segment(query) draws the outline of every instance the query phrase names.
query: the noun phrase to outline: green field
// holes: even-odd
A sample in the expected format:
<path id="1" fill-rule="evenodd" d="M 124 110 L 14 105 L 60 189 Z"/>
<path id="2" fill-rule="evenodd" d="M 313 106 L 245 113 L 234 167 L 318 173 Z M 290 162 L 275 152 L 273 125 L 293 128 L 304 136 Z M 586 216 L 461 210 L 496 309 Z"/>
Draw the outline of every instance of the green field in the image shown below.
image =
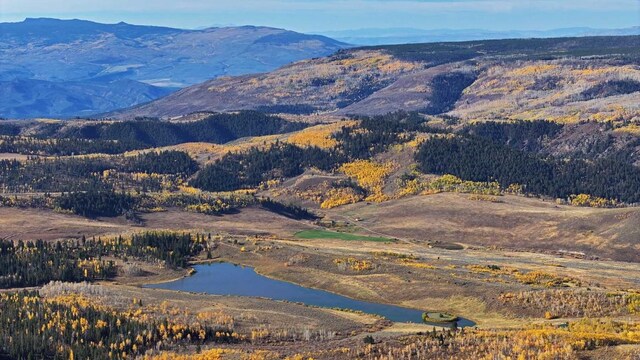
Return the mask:
<path id="1" fill-rule="evenodd" d="M 306 230 L 295 233 L 295 237 L 302 239 L 336 239 L 350 241 L 362 241 L 385 242 L 393 242 L 394 240 L 390 238 L 379 237 L 375 237 L 346 233 L 329 231 L 323 230 Z"/>

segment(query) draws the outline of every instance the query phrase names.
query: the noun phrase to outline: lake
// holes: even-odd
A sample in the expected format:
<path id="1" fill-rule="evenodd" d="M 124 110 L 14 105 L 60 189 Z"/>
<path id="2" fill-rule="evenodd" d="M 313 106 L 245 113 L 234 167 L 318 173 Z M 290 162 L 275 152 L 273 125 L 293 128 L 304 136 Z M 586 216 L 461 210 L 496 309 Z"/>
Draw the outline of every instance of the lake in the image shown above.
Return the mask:
<path id="1" fill-rule="evenodd" d="M 350 309 L 379 315 L 396 322 L 407 322 L 422 323 L 422 315 L 423 311 L 419 310 L 396 306 L 370 302 L 360 301 L 326 291 L 305 287 L 284 281 L 272 279 L 259 274 L 251 267 L 245 267 L 229 263 L 213 263 L 194 266 L 196 273 L 191 276 L 165 283 L 148 285 L 144 287 L 221 295 L 227 295 L 261 297 L 277 300 L 283 300 L 321 307 Z M 475 326 L 472 321 L 461 318 L 457 323 L 458 327 Z"/>

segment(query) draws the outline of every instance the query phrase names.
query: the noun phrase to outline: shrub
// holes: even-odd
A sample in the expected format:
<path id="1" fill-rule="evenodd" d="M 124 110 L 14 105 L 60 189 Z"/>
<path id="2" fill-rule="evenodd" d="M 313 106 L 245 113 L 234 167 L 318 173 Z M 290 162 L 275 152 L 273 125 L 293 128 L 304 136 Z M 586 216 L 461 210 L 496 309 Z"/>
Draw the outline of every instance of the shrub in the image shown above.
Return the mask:
<path id="1" fill-rule="evenodd" d="M 375 339 L 370 335 L 368 335 L 363 338 L 364 345 L 365 344 L 375 344 Z"/>

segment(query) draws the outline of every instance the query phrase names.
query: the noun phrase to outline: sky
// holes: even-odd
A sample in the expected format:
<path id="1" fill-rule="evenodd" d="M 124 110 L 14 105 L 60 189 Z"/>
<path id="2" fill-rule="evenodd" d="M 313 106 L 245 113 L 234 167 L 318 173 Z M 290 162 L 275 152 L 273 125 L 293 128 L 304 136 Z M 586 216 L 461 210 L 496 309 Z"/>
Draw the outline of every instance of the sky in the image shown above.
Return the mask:
<path id="1" fill-rule="evenodd" d="M 623 28 L 640 25 L 640 0 L 397 0 L 164 0 L 0 0 L 0 22 L 16 22 L 28 17 L 53 17 L 66 19 L 77 18 L 109 23 L 124 21 L 135 24 L 168 26 L 182 28 L 196 28 L 231 25 L 259 25 L 283 28 L 304 32 L 319 33 L 324 31 L 373 28 L 464 29 L 511 30 L 544 30 L 573 27 L 612 28 Z"/>

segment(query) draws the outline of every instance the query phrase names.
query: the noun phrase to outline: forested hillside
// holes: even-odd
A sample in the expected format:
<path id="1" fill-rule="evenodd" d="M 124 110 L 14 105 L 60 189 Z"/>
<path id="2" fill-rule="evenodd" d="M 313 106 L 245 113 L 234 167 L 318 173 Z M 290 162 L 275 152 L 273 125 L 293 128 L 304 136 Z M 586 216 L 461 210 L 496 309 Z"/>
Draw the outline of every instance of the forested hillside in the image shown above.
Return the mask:
<path id="1" fill-rule="evenodd" d="M 22 122 L 0 123 L 0 134 L 6 135 L 0 145 L 0 152 L 17 153 L 36 155 L 71 155 L 99 153 L 115 154 L 137 149 L 141 149 L 192 142 L 226 143 L 246 136 L 259 136 L 293 131 L 305 128 L 305 124 L 288 121 L 276 116 L 254 111 L 243 111 L 231 114 L 213 114 L 196 121 L 182 122 L 166 122 L 155 119 L 144 118 L 121 122 L 115 121 L 97 122 Z"/>
<path id="2" fill-rule="evenodd" d="M 128 118 L 139 116 L 174 117 L 197 111 L 230 111 L 242 109 L 257 109 L 295 114 L 316 113 L 342 115 L 380 115 L 399 110 L 450 115 L 466 121 L 483 120 L 551 120 L 559 122 L 602 121 L 621 119 L 637 119 L 640 114 L 637 84 L 640 80 L 637 67 L 638 51 L 638 36 L 495 40 L 452 43 L 434 43 L 368 47 L 343 50 L 331 56 L 294 63 L 269 73 L 212 80 L 183 90 L 165 98 L 141 106 L 112 113 L 113 117 Z"/>
<path id="3" fill-rule="evenodd" d="M 0 160 L 0 187 L 8 193 L 44 193 L 45 197 L 12 201 L 8 198 L 3 202 L 63 209 L 85 216 L 126 216 L 135 221 L 137 210 L 176 205 L 206 213 L 220 213 L 243 206 L 233 198 L 214 205 L 217 196 L 203 197 L 198 192 L 252 191 L 269 189 L 313 169 L 336 177 L 321 189 L 308 189 L 319 196 L 298 198 L 304 202 L 312 197 L 317 205 L 332 207 L 367 199 L 382 201 L 420 192 L 426 189 L 450 189 L 430 180 L 428 176 L 445 175 L 497 189 L 497 195 L 510 188 L 519 194 L 562 199 L 568 201 L 583 193 L 608 205 L 640 203 L 640 170 L 635 164 L 640 143 L 637 138 L 612 126 L 598 128 L 607 135 L 590 149 L 576 148 L 573 152 L 553 153 L 552 148 L 573 146 L 566 138 L 567 133 L 577 133 L 595 124 L 564 125 L 549 121 L 527 122 L 488 122 L 461 126 L 455 119 L 430 117 L 416 113 L 399 112 L 382 116 L 360 117 L 330 125 L 315 125 L 289 122 L 281 118 L 256 112 L 211 115 L 202 120 L 183 122 L 167 122 L 143 119 L 135 121 L 72 124 L 60 123 L 38 123 L 25 127 L 6 125 L 2 146 L 5 152 L 18 152 L 40 156 L 22 160 Z M 205 142 L 227 142 L 249 135 L 246 145 L 222 146 L 213 159 L 205 152 L 194 159 L 189 147 L 174 146 L 174 150 L 123 153 L 128 150 L 194 142 L 195 149 Z M 91 153 L 95 149 L 114 154 L 98 156 L 66 156 L 73 154 Z M 165 191 L 176 192 L 175 196 L 157 198 L 153 193 Z M 46 140 L 45 135 L 54 135 L 53 139 Z M 63 192 L 59 197 L 47 195 Z M 183 191 L 192 192 L 183 197 Z"/>

